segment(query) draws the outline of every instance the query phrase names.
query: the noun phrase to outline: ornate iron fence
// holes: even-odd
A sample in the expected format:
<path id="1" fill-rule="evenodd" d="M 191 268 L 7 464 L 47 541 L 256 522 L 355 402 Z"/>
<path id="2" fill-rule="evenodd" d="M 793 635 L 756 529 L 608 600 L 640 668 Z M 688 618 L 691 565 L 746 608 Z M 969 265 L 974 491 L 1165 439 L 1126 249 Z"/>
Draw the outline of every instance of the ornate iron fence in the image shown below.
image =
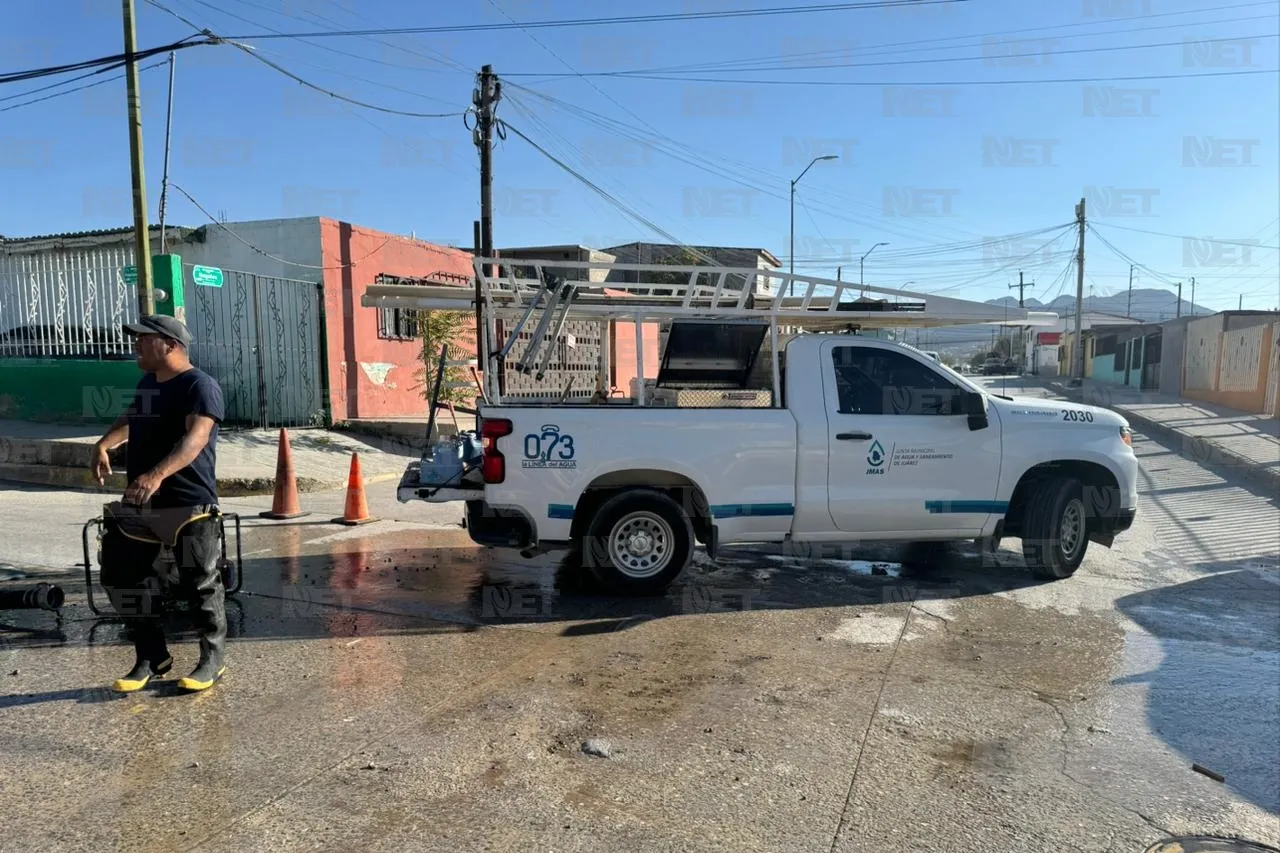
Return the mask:
<path id="1" fill-rule="evenodd" d="M 124 268 L 132 263 L 133 251 L 122 247 L 101 247 L 67 252 L 0 255 L 0 357 L 79 358 L 132 358 L 132 343 L 123 334 L 121 326 L 137 319 L 136 292 L 124 279 Z"/>
<path id="2" fill-rule="evenodd" d="M 186 319 L 193 335 L 192 360 L 221 382 L 226 400 L 228 424 L 265 427 L 321 425 L 326 419 L 323 284 L 226 269 L 217 286 L 194 283 L 190 264 L 184 264 Z M 0 255 L 0 358 L 132 360 L 134 347 L 121 328 L 138 317 L 136 285 L 126 280 L 125 271 L 134 261 L 132 247 L 105 246 Z"/>

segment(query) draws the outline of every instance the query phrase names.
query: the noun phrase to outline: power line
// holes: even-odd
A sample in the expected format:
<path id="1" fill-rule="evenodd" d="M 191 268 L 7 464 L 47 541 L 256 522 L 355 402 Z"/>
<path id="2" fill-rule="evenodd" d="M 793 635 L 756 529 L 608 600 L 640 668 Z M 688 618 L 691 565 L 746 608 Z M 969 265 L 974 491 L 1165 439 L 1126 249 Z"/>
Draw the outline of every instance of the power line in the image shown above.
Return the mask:
<path id="1" fill-rule="evenodd" d="M 527 37 L 571 72 L 577 75 L 600 95 L 620 109 L 637 120 L 655 134 L 661 136 L 660 132 L 640 116 L 621 103 L 579 72 L 558 53 L 552 50 L 532 32 L 515 21 L 495 0 L 487 0 L 492 7 L 520 29 Z M 539 120 L 532 110 L 524 108 L 530 121 L 542 125 L 549 134 L 559 136 L 548 126 Z M 522 106 L 518 101 L 512 101 L 512 106 L 520 110 Z M 580 155 L 580 160 L 585 165 L 585 157 Z M 574 147 L 566 142 L 570 149 Z"/>
<path id="2" fill-rule="evenodd" d="M 324 44 L 315 44 L 303 38 L 299 38 L 298 41 L 325 51 L 363 61 L 395 68 L 405 68 L 404 65 L 386 61 L 381 59 L 347 51 Z M 220 9 L 207 0 L 191 0 L 191 1 L 251 25 L 260 27 L 276 34 L 283 35 L 282 31 L 272 27 L 266 26 L 243 16 L 230 11 Z M 264 8 L 247 0 L 238 0 L 247 5 Z M 155 0 L 146 0 L 158 8 L 165 9 Z"/>
<path id="3" fill-rule="evenodd" d="M 508 87 L 534 96 L 608 132 L 631 140 L 699 170 L 762 194 L 784 201 L 787 197 L 777 188 L 785 184 L 785 179 L 753 165 L 734 160 L 721 154 L 704 153 L 661 134 L 650 137 L 631 126 L 546 94 L 514 83 L 508 83 Z M 868 228 L 875 228 L 896 236 L 913 237 L 912 229 L 907 225 L 898 226 L 886 224 L 882 217 L 871 219 L 822 208 L 823 214 Z M 825 190 L 827 196 L 845 200 L 854 205 L 868 207 L 872 205 L 862 200 Z M 811 189 L 811 196 L 824 192 L 820 186 Z M 969 232 L 944 226 L 934 226 L 964 233 Z M 755 182 L 746 179 L 747 174 L 755 174 Z"/>
<path id="4" fill-rule="evenodd" d="M 787 80 L 734 79 L 681 76 L 677 77 L 648 74 L 630 74 L 621 79 L 638 79 L 685 83 L 696 82 L 719 84 L 728 83 L 756 85 L 829 86 L 912 86 L 951 87 L 997 85 L 1022 85 L 1111 82 L 1118 81 L 1146 81 L 1239 76 L 1262 74 L 1276 74 L 1280 68 L 1179 74 L 1111 76 L 1006 80 L 888 81 L 856 80 L 839 81 L 827 80 Z"/>
<path id="5" fill-rule="evenodd" d="M 251 57 L 304 86 L 338 100 L 368 109 L 390 114 L 420 118 L 443 118 L 462 117 L 466 115 L 464 111 L 431 114 L 400 110 L 367 103 L 332 91 L 310 82 L 262 56 L 254 49 L 238 43 L 233 39 L 216 36 L 155 0 L 146 0 L 152 5 L 166 12 L 196 30 L 228 44 L 244 52 Z"/>
<path id="6" fill-rule="evenodd" d="M 797 65 L 790 61 L 780 65 L 761 65 L 736 69 L 709 70 L 702 73 L 734 73 L 738 71 L 795 71 L 831 68 L 872 68 L 945 63 L 990 61 L 990 55 L 909 59 L 896 58 L 884 61 L 823 63 L 815 65 Z M 1060 56 L 1161 48 L 1185 45 L 1184 41 L 1175 41 L 1134 45 L 1105 46 L 1051 51 L 1048 55 L 1043 50 L 1030 53 L 1012 53 L 999 55 L 1000 60 L 1038 57 L 1047 55 Z M 587 76 L 600 77 L 650 79 L 644 75 L 672 72 L 659 69 L 590 72 Z M 1225 41 L 1239 41 L 1245 38 L 1279 38 L 1280 34 L 1263 34 L 1199 40 L 1206 43 Z M 541 74 L 510 74 L 506 76 L 531 76 L 550 77 L 569 76 L 549 73 Z M 1255 16 L 1246 20 L 1270 19 L 1274 16 Z M 740 82 L 733 78 L 727 78 L 719 82 Z"/>
<path id="7" fill-rule="evenodd" d="M 956 49 L 965 45 L 945 46 L 940 43 L 980 37 L 985 39 L 1036 32 L 1054 32 L 1064 29 L 1105 25 L 1111 21 L 1091 22 L 1086 21 L 1039 27 L 1030 27 L 967 35 L 952 36 L 879 44 L 856 50 L 860 54 L 866 51 L 881 51 L 885 53 L 900 53 L 899 48 L 933 45 L 942 50 Z M 845 53 L 846 49 L 838 49 L 800 53 L 765 58 L 754 56 L 750 58 L 671 66 L 661 70 L 672 72 L 692 72 L 724 68 L 773 59 L 791 59 L 822 56 L 837 53 Z M 1065 39 L 1116 35 L 1134 32 L 1144 32 L 1182 27 L 1230 23 L 1258 19 L 1251 17 L 1192 22 L 1183 22 L 1150 27 L 1136 27 L 1125 29 L 1081 33 L 1059 37 Z M 1260 0 L 1256 2 L 1239 3 L 1202 9 L 1182 10 L 1145 14 L 1131 18 L 1122 18 L 1117 20 L 1143 20 L 1259 6 L 1273 6 L 1273 0 Z M 515 76 L 543 76 L 532 74 Z"/>
<path id="8" fill-rule="evenodd" d="M 103 72 L 123 67 L 130 56 L 119 54 L 55 66 L 50 66 L 0 75 L 0 84 L 22 81 L 95 68 Z M 195 34 L 174 43 L 135 52 L 133 58 L 139 61 L 160 54 L 203 45 L 216 44 L 218 40 L 211 38 L 195 41 Z"/>
<path id="9" fill-rule="evenodd" d="M 1110 251 L 1126 263 L 1130 264 L 1136 268 L 1142 270 L 1163 283 L 1172 286 L 1177 284 L 1177 277 L 1166 273 L 1162 273 L 1138 262 L 1117 247 L 1102 234 L 1097 231 L 1093 222 L 1087 222 L 1086 226 Z"/>
<path id="10" fill-rule="evenodd" d="M 500 120 L 500 124 L 518 136 L 553 163 L 615 206 L 623 213 L 674 244 L 691 251 L 709 264 L 716 265 L 715 260 L 699 251 L 697 248 L 684 243 L 642 215 L 633 210 L 557 157 L 508 122 Z"/>
<path id="11" fill-rule="evenodd" d="M 22 98 L 41 92 L 56 88 L 81 80 L 96 76 L 104 73 L 117 66 L 111 66 L 89 72 L 85 74 L 65 80 L 53 83 L 13 95 L 8 95 L 0 98 L 0 102 Z"/>
<path id="12" fill-rule="evenodd" d="M 228 37 L 241 41 L 283 38 L 347 37 L 373 35 L 394 35 L 500 31 L 525 28 L 532 29 L 655 23 L 679 21 L 714 20 L 737 18 L 786 16 L 802 14 L 907 7 L 915 8 L 933 5 L 948 5 L 969 0 L 876 0 L 872 2 L 850 3 L 835 3 L 788 7 L 774 7 L 752 10 L 732 10 L 624 16 L 601 18 L 583 18 L 513 23 L 468 24 L 427 27 L 406 27 L 365 30 L 327 31 L 295 33 L 255 34 Z"/>
<path id="13" fill-rule="evenodd" d="M 37 98 L 13 104 L 0 108 L 0 113 L 71 94 L 107 83 L 123 79 L 126 74 L 120 73 L 86 84 L 59 91 Z M 139 67 L 139 73 L 164 66 L 168 63 L 163 61 L 149 65 Z M 53 87 L 42 87 L 42 90 Z"/>
<path id="14" fill-rule="evenodd" d="M 355 105 L 382 112 L 412 117 L 429 118 L 440 118 L 462 116 L 462 112 L 434 114 L 428 114 L 397 110 L 366 103 L 336 93 L 309 82 L 267 59 L 256 49 L 239 44 L 230 39 L 222 39 L 228 44 L 241 50 L 250 56 L 302 84 L 322 93 Z M 346 73 L 346 77 L 435 102 L 448 103 L 447 101 L 415 91 Z M 210 30 L 202 27 L 155 0 L 145 0 L 151 5 L 171 15 L 199 32 L 211 34 Z M 302 64 L 322 68 L 326 68 L 302 60 L 292 59 Z M 344 51 L 333 51 L 343 55 L 361 57 Z M 321 45 L 325 50 L 335 50 Z"/>
<path id="15" fill-rule="evenodd" d="M 305 264 L 292 261 L 271 254 L 247 241 L 237 233 L 218 220 L 201 205 L 186 191 L 171 180 L 169 186 L 177 190 L 183 195 L 214 224 L 256 253 L 280 263 L 299 268 L 315 270 L 336 270 L 354 267 L 378 254 L 395 237 L 389 236 L 375 249 L 361 258 L 346 264 L 332 265 L 326 266 Z"/>
<path id="16" fill-rule="evenodd" d="M 1181 240 L 1206 240 L 1210 242 L 1228 245 L 1248 246 L 1254 248 L 1272 250 L 1280 250 L 1280 246 L 1262 245 L 1262 244 L 1243 241 L 1219 239 L 1203 237 L 1196 237 L 1192 235 L 1182 235 L 1117 225 L 1113 223 L 1106 223 L 1104 227 L 1113 228 Z"/>

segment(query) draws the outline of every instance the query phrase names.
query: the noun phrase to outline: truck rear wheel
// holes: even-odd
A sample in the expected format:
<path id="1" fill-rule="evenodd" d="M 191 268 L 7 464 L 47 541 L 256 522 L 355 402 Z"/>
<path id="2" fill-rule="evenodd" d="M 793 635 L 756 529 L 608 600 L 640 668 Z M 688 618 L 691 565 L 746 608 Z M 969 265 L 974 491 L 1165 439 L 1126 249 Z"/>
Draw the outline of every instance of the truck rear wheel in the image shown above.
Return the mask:
<path id="1" fill-rule="evenodd" d="M 1039 483 L 1029 495 L 1022 526 L 1022 549 L 1025 562 L 1036 577 L 1047 579 L 1062 579 L 1072 576 L 1082 562 L 1088 546 L 1088 518 L 1084 502 L 1082 484 L 1073 478 L 1054 478 Z"/>
<path id="2" fill-rule="evenodd" d="M 583 563 L 609 592 L 628 595 L 660 595 L 689 564 L 694 546 L 694 531 L 690 520 L 679 504 L 663 493 L 648 488 L 624 491 L 610 499 L 597 510 L 582 543 Z"/>

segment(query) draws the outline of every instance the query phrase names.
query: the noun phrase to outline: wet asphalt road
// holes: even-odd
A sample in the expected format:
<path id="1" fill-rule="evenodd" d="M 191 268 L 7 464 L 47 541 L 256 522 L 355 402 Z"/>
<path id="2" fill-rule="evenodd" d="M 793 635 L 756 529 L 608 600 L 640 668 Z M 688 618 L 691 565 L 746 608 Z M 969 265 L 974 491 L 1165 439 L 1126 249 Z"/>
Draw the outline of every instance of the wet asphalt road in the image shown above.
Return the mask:
<path id="1" fill-rule="evenodd" d="M 534 561 L 473 547 L 447 510 L 403 507 L 371 495 L 380 523 L 352 529 L 328 524 L 342 498 L 298 524 L 248 521 L 260 506 L 245 499 L 245 589 L 229 604 L 231 668 L 224 682 L 205 694 L 179 697 L 164 685 L 124 698 L 101 689 L 132 662 L 115 622 L 93 619 L 73 575 L 57 574 L 79 548 L 49 543 L 49 559 L 25 561 L 30 577 L 56 577 L 70 595 L 62 620 L 41 611 L 0 612 L 0 779 L 8 806 L 2 850 L 769 850 L 1140 851 L 1167 835 L 1218 834 L 1280 846 L 1280 521 L 1275 500 L 1140 439 L 1143 483 L 1138 523 L 1110 550 L 1093 545 L 1080 573 L 1065 582 L 1034 583 L 1011 540 L 993 560 L 962 544 L 936 553 L 877 547 L 809 563 L 737 548 L 714 564 L 704 557 L 661 599 L 621 600 L 602 597 L 550 555 Z M 0 538 L 0 562 L 11 535 L 29 555 L 35 535 L 78 541 L 85 498 L 41 493 L 0 500 L 12 523 Z M 177 676 L 195 663 L 193 638 L 174 644 Z M 580 747 L 591 737 L 606 740 L 610 757 L 587 756 Z M 1190 769 L 1194 762 L 1224 776 L 1222 783 Z"/>

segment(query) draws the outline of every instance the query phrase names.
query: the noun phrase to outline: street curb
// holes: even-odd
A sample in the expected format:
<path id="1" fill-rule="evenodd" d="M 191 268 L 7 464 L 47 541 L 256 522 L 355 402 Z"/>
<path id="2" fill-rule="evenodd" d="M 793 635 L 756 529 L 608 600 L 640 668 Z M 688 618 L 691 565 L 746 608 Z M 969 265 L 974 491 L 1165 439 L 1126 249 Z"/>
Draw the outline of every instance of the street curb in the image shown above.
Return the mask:
<path id="1" fill-rule="evenodd" d="M 1063 395 L 1070 401 L 1109 409 L 1125 417 L 1134 429 L 1172 446 L 1182 457 L 1220 471 L 1228 470 L 1274 494 L 1280 494 L 1280 468 L 1272 468 L 1231 451 L 1214 441 L 1186 434 L 1176 429 L 1114 404 L 1107 405 L 1097 401 L 1085 401 L 1082 389 L 1041 380 L 1041 384 L 1050 391 Z"/>
<path id="2" fill-rule="evenodd" d="M 106 485 L 100 487 L 87 468 L 30 464 L 0 464 L 0 482 L 53 486 L 82 491 L 119 494 L 128 486 L 124 474 L 114 473 L 106 478 Z M 241 477 L 219 478 L 217 484 L 220 497 L 272 496 L 275 492 L 275 476 L 264 478 L 245 478 Z M 347 480 L 322 480 L 298 476 L 297 483 L 300 494 L 346 489 Z M 401 474 L 389 473 L 363 477 L 366 485 L 400 479 Z"/>

